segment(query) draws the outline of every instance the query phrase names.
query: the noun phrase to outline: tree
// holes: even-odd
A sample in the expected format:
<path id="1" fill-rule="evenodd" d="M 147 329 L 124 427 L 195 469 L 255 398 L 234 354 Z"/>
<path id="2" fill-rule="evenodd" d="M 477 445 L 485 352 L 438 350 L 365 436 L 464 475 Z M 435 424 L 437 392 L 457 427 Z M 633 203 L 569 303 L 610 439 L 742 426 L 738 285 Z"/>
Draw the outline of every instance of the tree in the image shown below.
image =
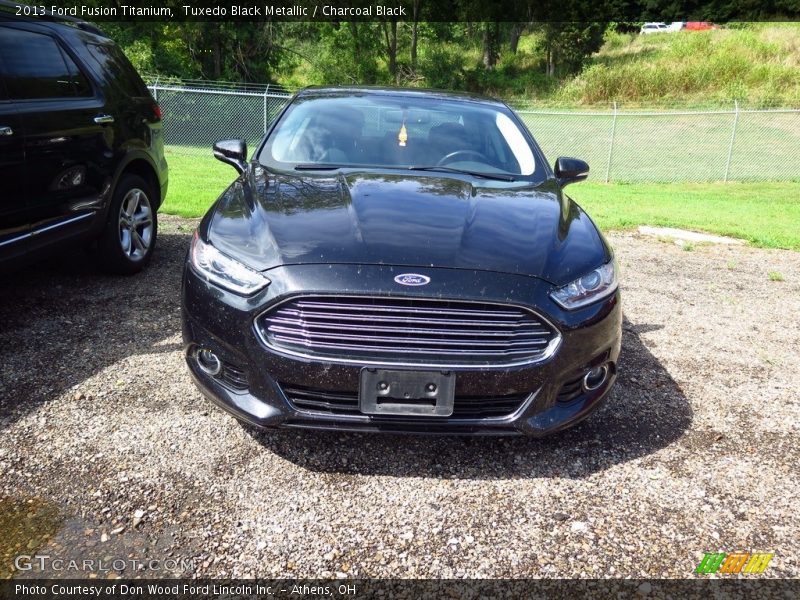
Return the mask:
<path id="1" fill-rule="evenodd" d="M 515 22 L 510 25 L 509 30 L 509 47 L 512 54 L 517 54 L 519 40 L 525 28 L 526 23 L 519 22 Z"/>
<path id="2" fill-rule="evenodd" d="M 490 70 L 494 68 L 499 57 L 499 21 L 485 22 L 483 25 L 482 48 L 483 64 L 485 68 Z"/>
<path id="3" fill-rule="evenodd" d="M 546 72 L 548 76 L 554 77 L 558 74 L 569 74 L 579 71 L 589 56 L 601 48 L 607 23 L 589 22 L 549 22 L 538 25 L 542 33 L 546 58 Z"/>
<path id="4" fill-rule="evenodd" d="M 412 9 L 412 32 L 410 52 L 410 62 L 412 71 L 416 71 L 417 65 L 417 50 L 419 27 L 421 0 L 413 0 Z"/>
<path id="5" fill-rule="evenodd" d="M 397 76 L 397 20 L 393 18 L 390 22 L 382 21 L 381 24 L 386 48 L 388 69 L 390 75 L 393 81 L 396 82 Z"/>

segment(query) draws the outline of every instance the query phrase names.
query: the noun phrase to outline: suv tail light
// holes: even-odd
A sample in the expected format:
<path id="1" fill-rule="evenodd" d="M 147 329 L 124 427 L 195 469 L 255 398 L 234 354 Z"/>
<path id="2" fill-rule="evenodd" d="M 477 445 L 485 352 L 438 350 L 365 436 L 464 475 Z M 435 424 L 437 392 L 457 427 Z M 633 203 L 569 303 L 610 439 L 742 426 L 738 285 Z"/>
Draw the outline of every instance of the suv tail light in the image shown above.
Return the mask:
<path id="1" fill-rule="evenodd" d="M 153 103 L 151 108 L 152 108 L 153 115 L 155 119 L 155 120 L 160 121 L 162 120 L 162 112 L 160 107 L 157 103 Z"/>

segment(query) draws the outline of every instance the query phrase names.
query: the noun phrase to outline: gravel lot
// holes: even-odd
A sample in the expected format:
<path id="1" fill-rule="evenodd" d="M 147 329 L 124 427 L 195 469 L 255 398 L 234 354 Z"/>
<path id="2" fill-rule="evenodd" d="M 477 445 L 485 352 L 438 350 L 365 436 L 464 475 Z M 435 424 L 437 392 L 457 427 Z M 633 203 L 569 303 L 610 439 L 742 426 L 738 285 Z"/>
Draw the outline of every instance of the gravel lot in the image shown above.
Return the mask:
<path id="1" fill-rule="evenodd" d="M 162 216 L 159 246 L 151 268 L 141 276 L 118 279 L 100 275 L 77 254 L 1 280 L 0 300 L 0 578 L 10 574 L 12 556 L 37 553 L 62 558 L 191 559 L 195 576 L 330 577 L 480 577 L 571 576 L 688 577 L 706 551 L 775 552 L 765 577 L 799 577 L 800 523 L 799 431 L 800 413 L 800 253 L 697 244 L 691 252 L 670 243 L 633 234 L 611 234 L 622 265 L 625 317 L 621 378 L 609 404 L 577 429 L 544 440 L 385 436 L 288 432 L 258 433 L 241 425 L 203 399 L 191 383 L 182 359 L 179 320 L 180 269 L 195 221 Z M 780 272 L 784 281 L 771 281 L 769 272 Z M 134 576 L 135 566 L 127 566 L 121 576 Z M 59 577 L 78 573 L 46 571 Z M 140 575 L 168 575 L 145 570 Z"/>

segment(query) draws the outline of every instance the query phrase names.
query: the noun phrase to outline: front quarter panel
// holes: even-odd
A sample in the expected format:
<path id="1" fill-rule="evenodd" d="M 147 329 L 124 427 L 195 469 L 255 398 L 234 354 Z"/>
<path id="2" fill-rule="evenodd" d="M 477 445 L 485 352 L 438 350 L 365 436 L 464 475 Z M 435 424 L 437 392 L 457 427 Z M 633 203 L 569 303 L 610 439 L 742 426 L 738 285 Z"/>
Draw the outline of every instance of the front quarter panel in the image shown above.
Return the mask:
<path id="1" fill-rule="evenodd" d="M 558 286 L 564 285 L 613 259 L 613 250 L 587 213 L 568 196 L 559 190 L 561 213 L 557 228 L 551 241 L 551 247 L 540 277 Z M 551 185 L 558 187 L 553 179 Z"/>
<path id="2" fill-rule="evenodd" d="M 279 260 L 280 254 L 263 211 L 257 210 L 255 195 L 265 193 L 269 182 L 266 173 L 262 168 L 252 166 L 232 182 L 211 208 L 201 223 L 200 232 L 202 238 L 209 241 L 222 252 L 234 257 L 254 270 L 262 270 L 265 263 Z"/>

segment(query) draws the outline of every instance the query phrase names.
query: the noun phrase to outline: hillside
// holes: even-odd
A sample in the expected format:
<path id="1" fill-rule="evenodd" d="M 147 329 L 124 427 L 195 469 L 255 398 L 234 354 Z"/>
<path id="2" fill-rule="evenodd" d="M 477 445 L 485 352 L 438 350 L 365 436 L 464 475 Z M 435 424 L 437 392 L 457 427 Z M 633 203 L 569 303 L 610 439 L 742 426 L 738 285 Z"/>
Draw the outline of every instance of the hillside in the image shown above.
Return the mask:
<path id="1" fill-rule="evenodd" d="M 589 58 L 581 72 L 574 76 L 551 78 L 545 75 L 545 53 L 538 33 L 522 35 L 516 55 L 503 46 L 497 67 L 489 72 L 481 65 L 481 48 L 461 40 L 442 41 L 431 35 L 421 44 L 418 70 L 400 81 L 402 85 L 468 90 L 513 100 L 517 104 L 594 105 L 618 102 L 651 106 L 680 104 L 699 105 L 729 104 L 735 99 L 744 105 L 755 107 L 781 106 L 800 107 L 800 24 L 794 23 L 750 24 L 732 24 L 724 29 L 643 35 L 608 32 L 602 49 Z M 345 69 L 333 62 L 343 60 L 337 53 L 336 59 L 299 60 L 278 76 L 279 81 L 291 89 L 312 84 L 339 83 L 334 74 Z M 297 46 L 302 56 L 314 56 L 313 42 L 308 41 Z"/>
<path id="2" fill-rule="evenodd" d="M 729 105 L 736 99 L 745 107 L 800 107 L 800 23 L 762 23 L 730 24 L 718 30 L 651 34 L 617 33 L 612 25 L 604 35 L 599 24 L 560 31 L 556 37 L 545 24 L 532 24 L 523 29 L 507 22 L 498 28 L 495 65 L 487 67 L 482 25 L 478 23 L 420 23 L 416 31 L 409 22 L 397 22 L 395 53 L 388 53 L 387 30 L 379 23 L 349 23 L 335 28 L 331 24 L 282 22 L 266 27 L 254 22 L 235 27 L 217 23 L 160 23 L 145 30 L 137 23 L 104 23 L 105 28 L 118 41 L 138 70 L 154 79 L 220 81 L 235 85 L 280 85 L 291 90 L 311 85 L 362 84 L 397 85 L 471 91 L 508 99 L 517 105 L 605 106 L 614 101 L 630 106 Z M 581 47 L 587 52 L 600 48 L 586 58 L 575 36 L 591 29 L 591 43 Z M 548 47 L 550 51 L 552 76 L 546 75 Z M 512 40 L 519 40 L 513 53 Z"/>
<path id="3" fill-rule="evenodd" d="M 739 29 L 731 28 L 701 32 L 685 31 L 644 36 L 610 33 L 604 46 L 578 76 L 566 82 L 549 96 L 561 101 L 585 104 L 607 103 L 613 101 L 653 104 L 683 102 L 698 104 L 729 102 L 735 99 L 749 106 L 785 106 L 800 107 L 800 24 L 755 24 Z"/>

